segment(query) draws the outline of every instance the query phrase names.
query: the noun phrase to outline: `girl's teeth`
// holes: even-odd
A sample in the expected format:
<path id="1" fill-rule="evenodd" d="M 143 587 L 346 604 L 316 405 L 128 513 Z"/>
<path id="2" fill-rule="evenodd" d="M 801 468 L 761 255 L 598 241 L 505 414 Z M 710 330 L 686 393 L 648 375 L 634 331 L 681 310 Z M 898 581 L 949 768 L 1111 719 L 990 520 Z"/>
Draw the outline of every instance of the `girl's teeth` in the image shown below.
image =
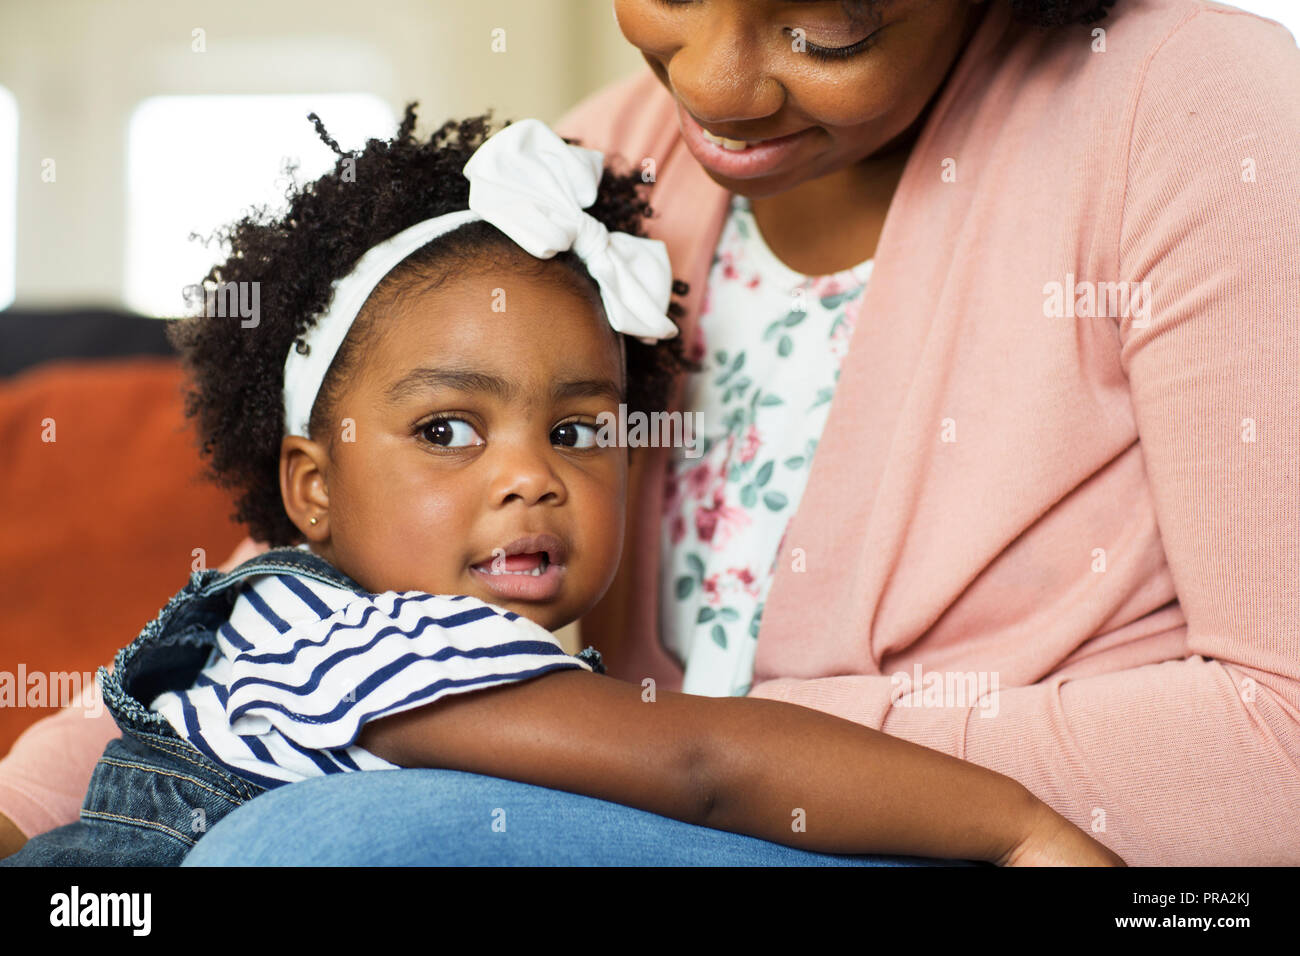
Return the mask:
<path id="1" fill-rule="evenodd" d="M 537 567 L 530 570 L 512 571 L 504 569 L 500 570 L 495 570 L 489 564 L 488 572 L 494 575 L 506 574 L 523 575 L 539 576 L 547 570 L 550 564 L 548 556 L 544 555 Z"/>
<path id="2" fill-rule="evenodd" d="M 715 136 L 706 130 L 702 130 L 704 137 L 711 142 L 721 146 L 725 149 L 736 151 L 744 150 L 749 145 L 747 141 L 729 139 L 724 137 Z"/>

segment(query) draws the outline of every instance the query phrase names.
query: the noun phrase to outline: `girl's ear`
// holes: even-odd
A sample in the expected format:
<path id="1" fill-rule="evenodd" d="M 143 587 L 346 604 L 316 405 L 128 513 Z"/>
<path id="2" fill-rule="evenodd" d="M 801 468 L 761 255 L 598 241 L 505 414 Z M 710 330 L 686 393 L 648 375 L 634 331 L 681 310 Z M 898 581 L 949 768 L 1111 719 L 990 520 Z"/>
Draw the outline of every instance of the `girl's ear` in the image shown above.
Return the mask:
<path id="1" fill-rule="evenodd" d="M 282 441 L 280 457 L 280 484 L 282 501 L 289 518 L 309 542 L 322 543 L 329 539 L 327 470 L 329 460 L 325 448 L 318 442 L 298 436 L 286 436 Z"/>

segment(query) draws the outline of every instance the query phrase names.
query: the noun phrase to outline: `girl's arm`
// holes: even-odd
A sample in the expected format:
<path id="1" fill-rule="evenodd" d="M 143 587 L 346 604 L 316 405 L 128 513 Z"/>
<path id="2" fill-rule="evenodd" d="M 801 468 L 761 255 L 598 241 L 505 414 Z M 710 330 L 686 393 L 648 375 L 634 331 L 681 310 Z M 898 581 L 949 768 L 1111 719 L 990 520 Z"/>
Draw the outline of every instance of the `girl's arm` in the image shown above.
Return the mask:
<path id="1" fill-rule="evenodd" d="M 638 686 L 583 671 L 566 670 L 509 685 L 456 696 L 365 724 L 356 743 L 399 766 L 447 768 L 490 775 L 593 796 L 704 826 L 738 832 L 817 852 L 891 853 L 1010 862 L 1023 855 L 1036 860 L 1043 844 L 1070 845 L 1055 858 L 1061 862 L 1122 863 L 1076 828 L 1061 829 L 1055 814 L 1014 780 L 978 766 L 816 711 L 773 701 L 744 698 L 715 698 L 660 691 L 649 701 Z"/>

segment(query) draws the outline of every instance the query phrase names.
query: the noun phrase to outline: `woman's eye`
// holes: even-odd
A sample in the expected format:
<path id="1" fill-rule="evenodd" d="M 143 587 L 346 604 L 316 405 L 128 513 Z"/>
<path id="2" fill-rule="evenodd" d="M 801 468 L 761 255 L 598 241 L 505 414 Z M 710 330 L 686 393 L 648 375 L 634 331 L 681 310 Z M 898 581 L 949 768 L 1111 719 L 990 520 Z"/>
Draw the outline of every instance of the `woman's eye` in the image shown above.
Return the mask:
<path id="1" fill-rule="evenodd" d="M 880 31 L 878 30 L 863 39 L 847 46 L 839 47 L 825 47 L 817 45 L 805 40 L 803 44 L 804 51 L 818 59 L 826 60 L 845 59 L 866 51 L 875 43 L 876 38 Z"/>
<path id="2" fill-rule="evenodd" d="M 444 447 L 464 447 L 485 444 L 471 425 L 462 419 L 444 417 L 435 419 L 420 428 L 420 432 L 430 443 Z"/>
<path id="3" fill-rule="evenodd" d="M 597 426 L 580 422 L 568 422 L 560 425 L 552 432 L 553 438 L 553 443 L 574 448 L 591 448 L 596 446 L 596 438 Z M 591 436 L 587 437 L 582 434 L 583 430 L 589 431 Z"/>

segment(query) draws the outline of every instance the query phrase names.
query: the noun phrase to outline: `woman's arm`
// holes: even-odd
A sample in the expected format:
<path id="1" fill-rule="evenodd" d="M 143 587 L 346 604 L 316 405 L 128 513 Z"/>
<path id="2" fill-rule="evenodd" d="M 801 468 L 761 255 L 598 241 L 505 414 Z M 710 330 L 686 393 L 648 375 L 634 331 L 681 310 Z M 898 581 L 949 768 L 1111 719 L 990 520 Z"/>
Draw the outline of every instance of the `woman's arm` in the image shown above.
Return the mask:
<path id="1" fill-rule="evenodd" d="M 76 821 L 95 765 L 107 742 L 120 734 L 117 725 L 103 705 L 96 685 L 92 684 L 84 690 L 80 700 L 36 722 L 24 730 L 0 764 L 0 858 L 9 855 L 21 848 L 29 837 Z"/>
<path id="2" fill-rule="evenodd" d="M 0 761 L 0 859 L 22 848 L 28 838 L 77 820 L 95 766 L 107 742 L 120 735 L 116 723 L 104 706 L 96 685 L 87 689 L 80 701 L 34 723 L 20 735 L 5 758 Z M 246 538 L 217 570 L 225 572 L 267 549 L 267 545 Z"/>
<path id="3" fill-rule="evenodd" d="M 805 708 L 745 698 L 712 698 L 661 691 L 648 701 L 638 686 L 587 672 L 562 671 L 515 684 L 461 695 L 365 724 L 356 744 L 400 766 L 448 768 L 506 778 L 609 800 L 690 822 L 820 852 L 906 854 L 1009 862 L 1033 833 L 1057 816 L 1015 781 L 979 767 Z M 1067 862 L 1120 863 L 1119 859 L 1072 827 L 1060 858 Z"/>
<path id="4" fill-rule="evenodd" d="M 1122 235 L 1112 238 L 1118 277 L 1149 282 L 1155 302 L 1146 328 L 1123 319 L 1118 334 L 1160 530 L 1193 657 L 1078 679 L 1048 678 L 1030 687 L 1001 688 L 998 716 L 986 719 L 967 708 L 890 707 L 890 678 L 870 676 L 767 681 L 750 694 L 805 704 L 986 766 L 1015 778 L 1074 823 L 1104 834 L 1104 841 L 1134 865 L 1272 865 L 1300 863 L 1300 95 L 1300 53 L 1284 29 L 1239 11 L 1204 8 L 1181 25 L 1153 56 L 1134 113 Z"/>

